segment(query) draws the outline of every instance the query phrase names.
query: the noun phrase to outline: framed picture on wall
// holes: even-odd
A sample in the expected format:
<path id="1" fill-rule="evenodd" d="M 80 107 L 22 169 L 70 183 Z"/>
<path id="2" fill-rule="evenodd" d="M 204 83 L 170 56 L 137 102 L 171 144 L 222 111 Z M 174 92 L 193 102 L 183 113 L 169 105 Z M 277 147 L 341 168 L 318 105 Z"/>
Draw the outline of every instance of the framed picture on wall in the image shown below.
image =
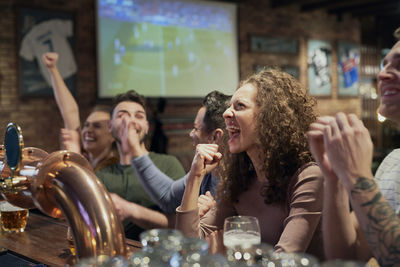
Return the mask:
<path id="1" fill-rule="evenodd" d="M 294 78 L 299 79 L 299 68 L 298 66 L 290 65 L 285 65 L 283 66 L 279 66 L 278 68 L 285 72 L 286 72 L 293 76 Z M 263 69 L 266 68 L 271 67 L 269 66 L 268 66 L 260 64 L 255 64 L 254 67 L 254 72 L 257 73 Z"/>
<path id="2" fill-rule="evenodd" d="M 338 44 L 338 66 L 337 64 L 338 72 L 338 96 L 358 96 L 358 91 L 360 83 L 359 70 L 360 54 L 358 45 L 354 43 L 341 41 Z"/>
<path id="3" fill-rule="evenodd" d="M 316 96 L 330 96 L 332 91 L 331 64 L 331 57 L 332 47 L 330 41 L 314 40 L 308 40 L 308 75 L 309 91 L 311 95 Z"/>
<path id="4" fill-rule="evenodd" d="M 298 40 L 296 39 L 285 37 L 278 37 L 266 36 L 256 35 L 252 35 L 248 38 L 250 38 L 250 43 L 249 48 L 250 52 L 276 53 L 280 53 L 297 54 L 298 52 Z"/>
<path id="5" fill-rule="evenodd" d="M 42 55 L 47 52 L 57 52 L 59 55 L 57 66 L 60 73 L 70 91 L 74 94 L 76 86 L 76 80 L 77 66 L 74 54 L 75 35 L 74 32 L 74 13 L 21 7 L 17 9 L 17 37 L 18 45 L 17 49 L 19 90 L 22 97 L 41 96 L 51 96 L 52 92 L 50 75 L 42 59 Z"/>

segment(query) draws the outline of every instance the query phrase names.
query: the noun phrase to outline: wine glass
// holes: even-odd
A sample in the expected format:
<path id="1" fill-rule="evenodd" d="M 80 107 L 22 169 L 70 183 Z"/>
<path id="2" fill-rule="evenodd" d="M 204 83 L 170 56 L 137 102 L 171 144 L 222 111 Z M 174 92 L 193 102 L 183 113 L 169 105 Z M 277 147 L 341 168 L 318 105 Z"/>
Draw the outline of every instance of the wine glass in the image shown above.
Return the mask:
<path id="1" fill-rule="evenodd" d="M 257 217 L 247 216 L 233 216 L 225 219 L 224 226 L 223 243 L 227 250 L 227 257 L 229 261 L 241 261 L 252 262 L 253 256 L 251 250 L 252 246 L 257 245 L 261 243 L 260 229 Z"/>

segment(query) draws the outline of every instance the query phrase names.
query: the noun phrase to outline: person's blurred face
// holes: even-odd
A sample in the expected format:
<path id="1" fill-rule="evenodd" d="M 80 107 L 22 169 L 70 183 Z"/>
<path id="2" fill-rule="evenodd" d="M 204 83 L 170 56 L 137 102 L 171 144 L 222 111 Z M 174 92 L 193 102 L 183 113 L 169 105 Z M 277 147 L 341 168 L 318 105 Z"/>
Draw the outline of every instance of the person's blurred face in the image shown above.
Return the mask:
<path id="1" fill-rule="evenodd" d="M 257 89 L 251 84 L 245 84 L 237 90 L 232 97 L 230 106 L 223 114 L 229 135 L 228 143 L 230 152 L 233 153 L 247 152 L 248 154 L 257 149 L 256 140 L 256 116 L 258 109 L 256 102 Z"/>
<path id="2" fill-rule="evenodd" d="M 377 77 L 378 79 L 378 86 L 380 97 L 380 102 L 379 113 L 391 120 L 395 121 L 396 123 L 400 123 L 400 41 L 395 44 L 391 50 L 385 57 L 383 63 L 383 69 L 379 73 Z"/>
<path id="3" fill-rule="evenodd" d="M 190 133 L 189 135 L 193 140 L 194 146 L 197 146 L 197 144 L 201 144 L 210 143 L 210 134 L 206 133 L 205 128 L 204 118 L 206 111 L 206 107 L 202 107 L 198 110 L 194 123 L 194 127 Z"/>
<path id="4" fill-rule="evenodd" d="M 134 122 L 136 130 L 139 134 L 140 142 L 143 143 L 148 132 L 149 126 L 147 119 L 145 110 L 144 110 L 143 106 L 135 102 L 129 101 L 123 101 L 116 106 L 113 112 L 110 125 L 111 133 L 112 135 L 118 143 L 121 143 L 120 138 L 123 118 L 124 119 Z"/>
<path id="5" fill-rule="evenodd" d="M 81 133 L 83 148 L 89 153 L 97 153 L 109 148 L 114 140 L 110 133 L 108 129 L 108 125 L 110 118 L 109 113 L 101 111 L 94 111 L 89 115 L 84 124 Z"/>

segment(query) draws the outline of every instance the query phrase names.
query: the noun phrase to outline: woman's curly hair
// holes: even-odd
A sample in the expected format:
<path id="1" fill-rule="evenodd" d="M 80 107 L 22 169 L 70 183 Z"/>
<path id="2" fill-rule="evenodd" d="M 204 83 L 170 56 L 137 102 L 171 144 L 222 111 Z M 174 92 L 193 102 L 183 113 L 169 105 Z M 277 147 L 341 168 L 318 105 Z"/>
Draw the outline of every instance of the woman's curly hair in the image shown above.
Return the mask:
<path id="1" fill-rule="evenodd" d="M 256 119 L 257 143 L 260 148 L 260 157 L 264 165 L 260 167 L 267 179 L 261 189 L 261 194 L 264 198 L 266 204 L 284 203 L 286 199 L 288 186 L 291 178 L 301 166 L 312 161 L 312 157 L 309 151 L 306 133 L 311 123 L 315 121 L 316 117 L 314 113 L 315 100 L 308 95 L 306 91 L 296 79 L 290 75 L 277 69 L 267 69 L 251 76 L 239 85 L 250 84 L 257 88 L 256 103 L 258 110 Z M 217 197 L 236 203 L 241 192 L 246 191 L 256 177 L 255 169 L 246 152 L 235 154 L 225 155 L 225 171 L 222 177 Z"/>

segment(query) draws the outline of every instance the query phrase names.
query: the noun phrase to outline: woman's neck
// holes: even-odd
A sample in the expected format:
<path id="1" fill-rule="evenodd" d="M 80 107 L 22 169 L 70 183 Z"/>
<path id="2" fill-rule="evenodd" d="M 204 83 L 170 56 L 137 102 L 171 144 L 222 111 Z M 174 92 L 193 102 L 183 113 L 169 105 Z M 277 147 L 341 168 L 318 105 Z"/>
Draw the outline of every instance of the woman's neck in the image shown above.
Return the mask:
<path id="1" fill-rule="evenodd" d="M 93 152 L 88 152 L 88 159 L 93 168 L 94 168 L 103 160 L 111 157 L 112 155 L 112 151 L 111 146 L 110 148 L 102 150 L 97 153 Z"/>
<path id="2" fill-rule="evenodd" d="M 246 152 L 250 159 L 252 163 L 256 173 L 257 179 L 258 180 L 262 182 L 264 182 L 266 178 L 265 170 L 263 169 L 263 165 L 264 163 L 260 156 L 260 152 L 259 149 L 254 149 Z"/>

